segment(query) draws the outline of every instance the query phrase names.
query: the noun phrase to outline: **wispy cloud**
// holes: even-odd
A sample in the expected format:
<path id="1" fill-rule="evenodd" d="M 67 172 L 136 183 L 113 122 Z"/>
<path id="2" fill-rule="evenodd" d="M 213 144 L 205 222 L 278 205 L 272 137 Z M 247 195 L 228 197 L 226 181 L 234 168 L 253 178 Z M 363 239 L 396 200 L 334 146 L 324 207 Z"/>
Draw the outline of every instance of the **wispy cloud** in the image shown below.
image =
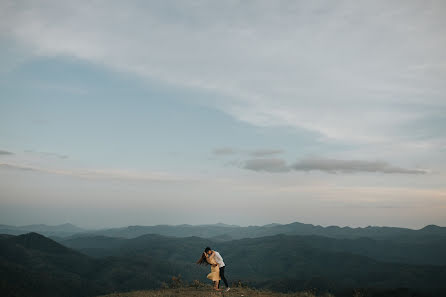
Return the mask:
<path id="1" fill-rule="evenodd" d="M 313 1 L 198 2 L 193 4 L 177 1 L 159 5 L 149 2 L 140 5 L 119 1 L 74 3 L 68 4 L 53 0 L 43 6 L 40 2 L 28 2 L 26 7 L 3 0 L 0 9 L 0 31 L 9 38 L 13 38 L 36 55 L 66 55 L 106 66 L 118 71 L 135 74 L 149 80 L 161 81 L 177 86 L 209 91 L 214 95 L 206 102 L 244 122 L 259 126 L 285 126 L 313 131 L 324 140 L 333 139 L 349 142 L 370 143 L 415 142 L 419 140 L 406 126 L 430 115 L 438 109 L 445 109 L 444 101 L 446 72 L 446 34 L 440 28 L 446 27 L 443 1 L 428 2 L 386 1 L 332 3 Z M 430 127 L 426 125 L 422 137 L 430 138 Z"/>
<path id="2" fill-rule="evenodd" d="M 120 1 L 25 1 L 3 0 L 0 4 L 0 37 L 19 57 L 0 69 L 1 73 L 21 74 L 16 69 L 27 71 L 31 68 L 15 68 L 9 65 L 25 58 L 43 57 L 50 63 L 64 62 L 66 57 L 75 64 L 89 65 L 119 73 L 119 78 L 166 86 L 177 95 L 185 89 L 195 95 L 178 97 L 225 113 L 237 124 L 217 126 L 223 130 L 246 127 L 222 144 L 235 147 L 205 148 L 219 162 L 232 164 L 219 171 L 193 158 L 187 158 L 193 166 L 185 170 L 202 170 L 210 178 L 214 175 L 230 175 L 239 186 L 238 191 L 232 184 L 206 189 L 209 183 L 205 182 L 186 189 L 167 185 L 162 191 L 172 191 L 172 196 L 181 198 L 168 200 L 170 205 L 196 197 L 208 199 L 209 195 L 233 199 L 235 203 L 228 203 L 229 214 L 240 212 L 243 219 L 254 198 L 259 211 L 271 212 L 267 205 L 276 206 L 280 218 L 287 211 L 291 216 L 319 214 L 326 204 L 316 204 L 313 213 L 297 204 L 296 193 L 302 193 L 301 184 L 313 181 L 323 184 L 335 180 L 349 188 L 356 184 L 399 183 L 406 190 L 394 194 L 402 206 L 407 204 L 405 194 L 413 192 L 410 187 L 423 189 L 443 186 L 446 134 L 442 128 L 446 125 L 446 33 L 445 5 L 443 1 L 283 1 L 166 1 L 161 5 L 151 1 L 126 2 Z M 33 152 L 14 151 L 13 155 L 0 153 L 3 173 L 8 170 L 53 174 L 93 179 L 143 180 L 142 185 L 154 181 L 178 181 L 176 168 L 188 166 L 169 161 L 145 162 L 140 165 L 175 167 L 171 173 L 129 170 L 91 169 L 69 169 L 76 161 L 67 155 L 56 153 Z M 19 143 L 59 130 L 64 131 L 55 118 L 45 117 L 50 111 L 32 113 L 30 108 L 29 122 L 45 130 L 26 130 L 25 126 L 14 125 L 14 116 L 5 124 L 13 130 L 3 136 L 13 135 L 16 126 L 28 133 L 17 135 Z M 368 188 L 361 192 L 353 191 L 347 195 L 314 185 L 307 191 L 316 191 L 305 203 L 327 196 L 336 202 L 343 197 L 350 201 L 365 195 L 374 199 L 377 192 Z M 64 102 L 81 95 L 84 91 L 62 84 L 49 84 L 37 86 L 39 91 L 71 94 Z M 285 183 L 294 189 L 281 201 L 271 201 L 270 197 L 288 193 L 277 191 Z M 308 158 L 290 163 L 289 155 L 304 156 L 307 152 L 333 158 Z M 106 144 L 91 148 L 92 163 L 110 160 L 111 153 L 96 161 L 93 152 L 107 149 Z M 430 207 L 444 223 L 443 207 Z M 188 151 L 201 151 L 203 146 L 192 141 Z M 430 174 L 421 167 L 443 170 L 443 175 Z M 428 193 L 416 194 L 417 202 L 422 206 Z M 310 172 L 302 175 L 299 186 L 295 180 L 295 172 Z M 86 193 L 85 199 L 95 200 L 95 193 Z M 45 188 L 40 195 L 45 198 L 51 191 Z M 158 197 L 156 193 L 140 198 L 152 203 L 147 197 Z M 127 161 L 126 156 L 114 155 L 121 159 L 116 164 Z M 343 176 L 352 173 L 377 173 L 377 176 L 362 174 Z M 22 189 L 21 180 L 16 178 L 16 189 Z M 413 220 L 412 213 L 405 213 L 405 219 Z M 158 150 L 171 151 L 161 143 Z M 375 156 L 389 161 L 374 161 Z M 342 210 L 339 217 L 349 216 Z M 383 200 L 391 194 L 382 193 Z M 84 72 L 68 76 L 67 80 Z M 268 176 L 257 172 L 272 172 Z M 160 136 L 165 132 L 160 125 Z M 248 178 L 256 181 L 249 185 Z M 14 180 L 16 173 L 8 175 Z M 238 202 L 247 204 L 245 209 Z"/>
<path id="3" fill-rule="evenodd" d="M 262 157 L 275 155 L 284 153 L 284 151 L 279 149 L 268 149 L 270 148 L 262 149 L 242 149 L 227 147 L 221 147 L 223 148 L 218 148 L 213 150 L 213 154 L 222 156 L 239 154 L 240 155 L 250 155 L 254 157 Z"/>
<path id="4" fill-rule="evenodd" d="M 407 169 L 394 166 L 382 161 L 347 160 L 327 159 L 318 159 L 314 158 L 312 159 L 305 159 L 298 162 L 290 166 L 292 169 L 300 171 L 308 171 L 317 170 L 324 171 L 330 173 L 345 172 L 343 173 L 358 172 L 377 172 L 384 173 L 419 174 L 424 174 L 428 171 L 421 169 Z"/>
<path id="5" fill-rule="evenodd" d="M 40 173 L 54 174 L 59 175 L 70 176 L 89 179 L 108 179 L 131 180 L 137 180 L 159 182 L 171 182 L 185 180 L 184 178 L 176 177 L 166 173 L 160 172 L 144 172 L 125 170 L 96 169 L 71 169 L 73 170 L 47 168 L 32 166 L 27 166 L 18 164 L 0 163 L 0 169 L 8 170 L 29 171 Z"/>
<path id="6" fill-rule="evenodd" d="M 225 148 L 218 148 L 212 151 L 214 155 L 224 156 L 229 155 L 233 155 L 237 153 L 237 151 L 235 149 L 227 147 L 223 147 Z"/>
<path id="7" fill-rule="evenodd" d="M 281 159 L 275 158 L 268 159 L 264 158 L 259 158 L 261 159 L 252 159 L 245 161 L 244 166 L 245 169 L 247 169 L 255 171 L 278 172 L 285 172 L 290 170 L 291 169 L 287 166 L 285 161 Z"/>
<path id="8" fill-rule="evenodd" d="M 37 154 L 43 157 L 53 157 L 61 159 L 67 159 L 68 157 L 68 155 L 62 154 L 51 152 L 42 152 L 30 150 L 24 150 L 24 152 L 28 153 L 32 153 Z"/>
<path id="9" fill-rule="evenodd" d="M 274 155 L 281 154 L 285 151 L 277 149 L 276 149 L 257 149 L 259 150 L 254 150 L 250 152 L 249 152 L 252 156 L 259 157 L 269 156 Z"/>
<path id="10" fill-rule="evenodd" d="M 13 164 L 9 164 L 3 163 L 4 164 L 0 164 L 0 168 L 2 169 L 13 170 L 30 171 L 39 171 L 34 168 L 25 166 L 17 165 Z"/>
<path id="11" fill-rule="evenodd" d="M 380 161 L 348 160 L 343 160 L 320 158 L 312 158 L 304 159 L 288 166 L 285 160 L 277 158 L 259 158 L 247 160 L 243 163 L 243 168 L 249 170 L 271 172 L 285 172 L 293 170 L 298 171 L 321 171 L 329 173 L 344 173 L 367 172 L 373 172 L 391 174 L 425 174 L 428 172 L 423 169 L 408 169 L 390 165 L 386 162 Z"/>
<path id="12" fill-rule="evenodd" d="M 4 150 L 0 150 L 0 155 L 13 155 L 14 153 L 7 151 Z"/>

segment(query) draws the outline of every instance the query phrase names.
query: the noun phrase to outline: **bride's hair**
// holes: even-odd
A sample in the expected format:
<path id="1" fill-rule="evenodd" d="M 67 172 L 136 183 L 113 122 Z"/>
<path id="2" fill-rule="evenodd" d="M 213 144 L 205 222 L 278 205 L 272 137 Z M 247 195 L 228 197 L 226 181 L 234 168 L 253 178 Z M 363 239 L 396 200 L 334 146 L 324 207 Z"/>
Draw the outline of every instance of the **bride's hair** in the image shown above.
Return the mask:
<path id="1" fill-rule="evenodd" d="M 205 253 L 202 253 L 201 257 L 196 263 L 196 264 L 203 265 L 210 265 L 206 258 Z"/>

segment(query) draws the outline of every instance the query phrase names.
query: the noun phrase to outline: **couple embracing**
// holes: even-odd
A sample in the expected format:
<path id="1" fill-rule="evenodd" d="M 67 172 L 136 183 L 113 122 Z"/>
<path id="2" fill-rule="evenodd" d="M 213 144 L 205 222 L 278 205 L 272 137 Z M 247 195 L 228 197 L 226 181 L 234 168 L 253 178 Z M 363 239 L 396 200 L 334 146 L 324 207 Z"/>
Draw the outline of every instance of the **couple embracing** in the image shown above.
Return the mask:
<path id="1" fill-rule="evenodd" d="M 219 286 L 221 279 L 225 283 L 226 291 L 230 290 L 228 283 L 225 277 L 225 264 L 222 257 L 219 252 L 213 250 L 209 247 L 206 247 L 201 257 L 197 262 L 197 264 L 204 265 L 211 265 L 211 272 L 206 276 L 213 281 L 215 290 L 220 291 Z"/>

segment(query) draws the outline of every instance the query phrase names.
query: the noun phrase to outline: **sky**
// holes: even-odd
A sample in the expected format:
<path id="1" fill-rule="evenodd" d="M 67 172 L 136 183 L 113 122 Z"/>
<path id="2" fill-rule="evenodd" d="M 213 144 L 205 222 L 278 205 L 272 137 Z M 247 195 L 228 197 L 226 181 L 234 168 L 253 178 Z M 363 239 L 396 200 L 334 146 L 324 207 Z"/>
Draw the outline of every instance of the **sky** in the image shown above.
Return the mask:
<path id="1" fill-rule="evenodd" d="M 15 1 L 1 0 L 0 10 L 0 224 L 19 225 L 39 223 L 54 225 L 68 222 L 88 229 L 132 225 L 228 223 L 245 226 L 278 223 L 302 222 L 325 226 L 393 226 L 420 228 L 429 224 L 446 225 L 446 5 L 443 1 Z"/>

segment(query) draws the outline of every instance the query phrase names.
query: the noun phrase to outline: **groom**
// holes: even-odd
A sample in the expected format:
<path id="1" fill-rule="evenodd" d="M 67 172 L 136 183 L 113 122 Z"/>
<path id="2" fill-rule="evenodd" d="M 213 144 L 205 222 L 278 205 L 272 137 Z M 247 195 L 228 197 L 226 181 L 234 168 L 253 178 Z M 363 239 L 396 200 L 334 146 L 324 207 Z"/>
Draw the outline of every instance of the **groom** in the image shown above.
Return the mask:
<path id="1" fill-rule="evenodd" d="M 206 247 L 205 249 L 205 253 L 209 256 L 207 257 L 213 257 L 217 264 L 214 264 L 214 266 L 218 265 L 220 270 L 220 276 L 224 283 L 227 288 L 226 291 L 228 291 L 231 289 L 230 288 L 224 274 L 225 270 L 225 262 L 224 264 L 223 259 L 221 256 L 219 252 L 213 250 L 212 251 L 210 247 Z"/>

